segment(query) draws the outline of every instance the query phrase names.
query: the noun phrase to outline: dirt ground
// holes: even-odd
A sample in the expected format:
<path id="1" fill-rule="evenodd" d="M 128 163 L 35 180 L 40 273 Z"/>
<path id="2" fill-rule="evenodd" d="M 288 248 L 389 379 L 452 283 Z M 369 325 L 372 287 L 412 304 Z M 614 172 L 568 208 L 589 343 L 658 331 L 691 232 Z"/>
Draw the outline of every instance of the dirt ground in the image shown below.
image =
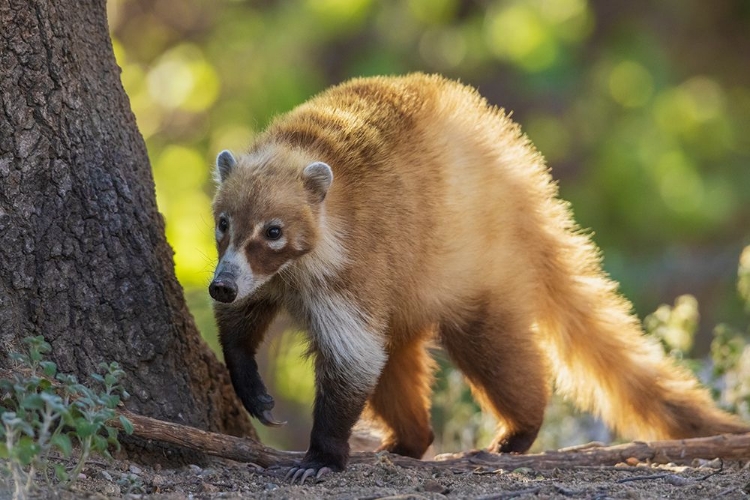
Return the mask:
<path id="1" fill-rule="evenodd" d="M 123 460 L 89 462 L 81 478 L 69 489 L 46 488 L 34 494 L 38 498 L 57 498 L 63 500 L 83 498 L 174 499 L 262 498 L 267 499 L 421 499 L 464 498 L 477 499 L 546 498 L 598 499 L 613 498 L 737 499 L 750 497 L 750 466 L 738 462 L 724 463 L 718 460 L 688 467 L 676 466 L 623 465 L 612 467 L 584 467 L 567 470 L 549 470 L 537 471 L 525 468 L 514 470 L 491 470 L 479 468 L 469 473 L 458 473 L 429 466 L 423 469 L 398 468 L 385 456 L 375 465 L 350 465 L 346 472 L 324 476 L 317 484 L 292 485 L 284 479 L 285 469 L 260 469 L 254 466 L 214 458 L 201 466 L 191 465 L 178 468 L 166 468 L 137 465 Z M 10 498 L 10 491 L 0 491 L 0 498 Z"/>

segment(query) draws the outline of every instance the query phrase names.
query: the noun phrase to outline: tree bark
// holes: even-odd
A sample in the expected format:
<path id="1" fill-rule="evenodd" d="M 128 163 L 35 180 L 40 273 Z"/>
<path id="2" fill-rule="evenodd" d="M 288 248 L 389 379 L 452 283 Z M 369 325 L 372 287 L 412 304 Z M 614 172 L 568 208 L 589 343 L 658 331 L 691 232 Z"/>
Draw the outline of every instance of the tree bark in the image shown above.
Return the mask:
<path id="1" fill-rule="evenodd" d="M 174 274 L 172 252 L 165 239 L 163 219 L 156 208 L 154 186 L 146 149 L 120 81 L 108 31 L 105 0 L 4 0 L 0 1 L 0 225 L 0 352 L 21 349 L 21 338 L 41 334 L 54 347 L 51 356 L 63 372 L 74 373 L 83 381 L 103 361 L 118 361 L 127 373 L 126 388 L 132 395 L 126 406 L 137 413 L 217 432 L 255 437 L 247 415 L 234 395 L 225 369 L 201 340 Z M 8 357 L 0 354 L 0 366 L 8 367 Z"/>

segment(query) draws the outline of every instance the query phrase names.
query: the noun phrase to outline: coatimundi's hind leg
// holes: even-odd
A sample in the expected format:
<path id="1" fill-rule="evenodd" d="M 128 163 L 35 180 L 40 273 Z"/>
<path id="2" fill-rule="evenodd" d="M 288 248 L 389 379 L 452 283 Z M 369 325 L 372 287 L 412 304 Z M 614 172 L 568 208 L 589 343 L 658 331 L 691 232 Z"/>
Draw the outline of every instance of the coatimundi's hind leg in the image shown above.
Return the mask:
<path id="1" fill-rule="evenodd" d="M 386 433 L 381 448 L 400 455 L 421 458 L 434 439 L 429 416 L 431 388 L 433 379 L 434 363 L 426 350 L 426 342 L 420 339 L 416 339 L 393 350 L 390 354 L 368 406 L 371 413 L 386 426 Z"/>
<path id="2" fill-rule="evenodd" d="M 531 330 L 531 324 L 505 304 L 482 300 L 460 320 L 453 318 L 440 325 L 440 337 L 451 358 L 467 378 L 474 394 L 484 408 L 493 410 L 501 422 L 501 431 L 491 446 L 491 451 L 524 453 L 532 445 L 541 426 L 550 390 L 547 378 L 546 360 Z"/>

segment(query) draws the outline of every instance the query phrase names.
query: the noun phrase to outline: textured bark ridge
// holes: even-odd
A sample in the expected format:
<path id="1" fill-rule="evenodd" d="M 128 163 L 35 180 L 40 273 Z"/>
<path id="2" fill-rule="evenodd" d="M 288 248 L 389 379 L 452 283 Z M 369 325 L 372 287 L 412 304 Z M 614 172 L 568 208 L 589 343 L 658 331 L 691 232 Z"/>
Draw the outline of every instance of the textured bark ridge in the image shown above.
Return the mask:
<path id="1" fill-rule="evenodd" d="M 85 378 L 102 361 L 118 361 L 127 373 L 127 387 L 132 396 L 127 406 L 138 413 L 218 432 L 254 436 L 253 429 L 231 389 L 225 369 L 201 340 L 174 275 L 171 249 L 165 241 L 163 220 L 156 209 L 154 187 L 146 151 L 121 83 L 108 32 L 104 0 L 6 0 L 0 3 L 0 278 L 0 352 L 20 348 L 20 338 L 41 334 L 53 345 L 52 357 L 62 370 Z M 7 357 L 2 354 L 0 364 L 7 366 Z"/>

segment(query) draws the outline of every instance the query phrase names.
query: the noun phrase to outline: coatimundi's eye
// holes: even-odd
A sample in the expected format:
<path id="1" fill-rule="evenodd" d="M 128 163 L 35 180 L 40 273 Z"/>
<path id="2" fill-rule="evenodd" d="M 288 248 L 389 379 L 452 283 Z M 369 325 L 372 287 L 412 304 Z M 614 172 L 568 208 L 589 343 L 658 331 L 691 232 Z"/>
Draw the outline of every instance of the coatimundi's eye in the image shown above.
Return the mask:
<path id="1" fill-rule="evenodd" d="M 281 237 L 282 233 L 281 227 L 277 226 L 270 226 L 266 229 L 265 234 L 268 240 L 277 240 Z"/>
<path id="2" fill-rule="evenodd" d="M 217 226 L 218 231 L 222 234 L 226 232 L 229 226 L 229 222 L 226 216 L 222 215 L 219 219 Z"/>

